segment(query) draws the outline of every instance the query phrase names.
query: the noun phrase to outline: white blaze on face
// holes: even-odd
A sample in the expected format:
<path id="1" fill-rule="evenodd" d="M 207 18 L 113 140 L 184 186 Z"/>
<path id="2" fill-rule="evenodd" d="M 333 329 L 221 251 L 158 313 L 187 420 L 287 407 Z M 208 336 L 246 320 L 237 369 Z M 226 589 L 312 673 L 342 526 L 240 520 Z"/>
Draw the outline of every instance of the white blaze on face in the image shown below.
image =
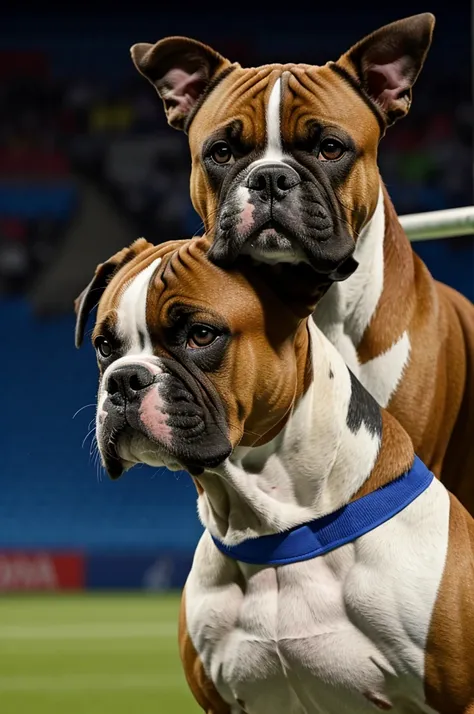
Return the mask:
<path id="1" fill-rule="evenodd" d="M 161 258 L 157 258 L 131 280 L 126 286 L 120 298 L 117 309 L 117 320 L 116 327 L 119 338 L 124 341 L 125 353 L 108 366 L 103 375 L 99 392 L 96 426 L 99 445 L 101 444 L 101 432 L 107 417 L 104 405 L 108 395 L 104 387 L 107 383 L 109 377 L 116 369 L 128 365 L 143 365 L 155 378 L 163 372 L 159 360 L 153 354 L 153 348 L 146 321 L 147 294 L 151 279 L 161 262 Z M 168 425 L 164 402 L 157 388 L 152 388 L 142 398 L 139 410 L 140 420 L 157 442 L 167 446 L 171 440 L 171 429 Z M 160 451 L 157 457 L 145 435 L 139 433 L 125 441 L 123 439 L 117 443 L 119 456 L 130 466 L 137 462 L 149 463 L 151 458 L 154 464 L 163 465 L 163 457 Z"/>
<path id="2" fill-rule="evenodd" d="M 153 356 L 153 350 L 146 323 L 146 302 L 149 283 L 153 274 L 162 261 L 159 257 L 137 275 L 126 287 L 120 299 L 117 309 L 117 323 L 116 327 L 119 337 L 124 340 L 126 351 L 123 356 L 113 361 L 106 369 L 101 379 L 98 402 L 97 419 L 97 426 L 98 434 L 105 421 L 107 414 L 103 407 L 107 396 L 104 386 L 107 382 L 109 375 L 116 369 L 127 364 L 142 364 L 154 374 L 158 374 L 161 370 L 156 363 L 156 359 L 150 360 Z"/>
<path id="3" fill-rule="evenodd" d="M 268 161 L 281 161 L 283 157 L 281 137 L 281 78 L 278 78 L 275 83 L 271 91 L 268 104 L 266 118 L 267 144 L 264 159 Z"/>
<path id="4" fill-rule="evenodd" d="M 281 137 L 281 118 L 280 114 L 281 96 L 281 78 L 278 78 L 272 88 L 270 94 L 266 112 L 266 145 L 263 157 L 250 164 L 246 180 L 247 183 L 250 176 L 261 164 L 275 163 L 279 162 L 284 164 Z M 239 186 L 237 189 L 237 200 L 240 211 L 239 218 L 239 231 L 244 234 L 250 233 L 254 224 L 254 218 L 255 206 L 250 201 L 250 190 L 245 186 Z"/>
<path id="5" fill-rule="evenodd" d="M 264 163 L 284 162 L 284 156 L 282 148 L 281 133 L 281 78 L 278 78 L 272 88 L 269 99 L 266 112 L 266 147 L 262 158 L 255 161 L 249 166 L 250 170 Z"/>
<path id="6" fill-rule="evenodd" d="M 152 346 L 146 323 L 146 305 L 148 289 L 151 278 L 161 262 L 161 258 L 157 258 L 136 276 L 126 287 L 120 299 L 117 311 L 117 330 L 120 337 L 126 341 L 128 347 L 126 355 L 136 355 L 145 353 L 152 354 Z"/>

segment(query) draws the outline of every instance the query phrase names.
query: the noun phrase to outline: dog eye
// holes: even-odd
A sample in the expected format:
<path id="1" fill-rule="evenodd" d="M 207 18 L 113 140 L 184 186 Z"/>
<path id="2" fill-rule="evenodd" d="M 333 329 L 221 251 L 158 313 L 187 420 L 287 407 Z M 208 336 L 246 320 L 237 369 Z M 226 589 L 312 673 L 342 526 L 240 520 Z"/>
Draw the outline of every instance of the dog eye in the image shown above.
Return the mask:
<path id="1" fill-rule="evenodd" d="M 339 140 L 331 138 L 327 138 L 322 141 L 320 147 L 318 158 L 323 161 L 333 161 L 338 159 L 342 156 L 345 151 L 345 147 Z"/>
<path id="2" fill-rule="evenodd" d="M 211 146 L 210 153 L 212 160 L 216 163 L 220 165 L 229 163 L 234 161 L 234 157 L 232 151 L 228 143 L 224 141 L 217 141 Z"/>
<path id="3" fill-rule="evenodd" d="M 203 324 L 196 324 L 189 330 L 187 338 L 187 348 L 193 349 L 205 347 L 211 344 L 219 337 L 220 333 L 215 329 Z"/>
<path id="4" fill-rule="evenodd" d="M 94 346 L 97 352 L 104 358 L 108 358 L 112 354 L 113 350 L 111 344 L 106 339 L 102 337 L 97 337 L 94 343 Z"/>

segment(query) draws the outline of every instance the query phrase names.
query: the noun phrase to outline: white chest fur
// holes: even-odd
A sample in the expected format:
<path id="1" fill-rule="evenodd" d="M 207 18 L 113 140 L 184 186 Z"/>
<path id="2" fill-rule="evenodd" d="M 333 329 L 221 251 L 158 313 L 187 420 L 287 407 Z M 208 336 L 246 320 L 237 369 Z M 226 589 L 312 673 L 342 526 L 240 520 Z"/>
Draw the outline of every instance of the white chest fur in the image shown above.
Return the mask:
<path id="1" fill-rule="evenodd" d="M 315 322 L 343 357 L 348 366 L 381 406 L 386 407 L 397 388 L 409 359 L 410 353 L 410 338 L 406 331 L 400 336 L 395 335 L 393 343 L 388 350 L 364 364 L 360 364 L 357 355 L 357 348 L 374 315 L 383 290 L 384 280 L 384 243 L 385 223 L 383 191 L 380 186 L 378 202 L 372 218 L 362 231 L 357 243 L 354 257 L 359 261 L 359 266 L 353 275 L 345 281 L 333 284 L 320 302 L 314 315 Z"/>
<path id="2" fill-rule="evenodd" d="M 275 569 L 240 565 L 223 556 L 215 547 L 206 531 L 200 542 L 186 588 L 187 625 L 190 636 L 207 672 L 223 697 L 233 707 L 232 711 L 260 714 L 364 714 L 389 708 L 395 714 L 433 712 L 424 702 L 423 686 L 424 652 L 432 613 L 446 557 L 448 536 L 449 498 L 443 486 L 435 480 L 424 493 L 398 516 L 356 541 L 320 558 Z"/>

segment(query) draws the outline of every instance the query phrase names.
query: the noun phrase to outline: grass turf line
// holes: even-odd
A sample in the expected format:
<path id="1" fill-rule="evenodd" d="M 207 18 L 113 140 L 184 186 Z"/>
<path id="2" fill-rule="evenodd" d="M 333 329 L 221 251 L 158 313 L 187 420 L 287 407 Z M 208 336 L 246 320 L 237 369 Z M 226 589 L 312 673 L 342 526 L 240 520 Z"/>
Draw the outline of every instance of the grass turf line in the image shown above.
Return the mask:
<path id="1" fill-rule="evenodd" d="M 185 682 L 178 655 L 177 630 L 179 596 L 147 594 L 131 595 L 80 594 L 82 595 L 4 596 L 0 599 L 0 710 L 3 714 L 25 714 L 33 710 L 37 714 L 102 714 L 106 711 L 123 714 L 197 714 L 201 711 L 194 702 Z"/>

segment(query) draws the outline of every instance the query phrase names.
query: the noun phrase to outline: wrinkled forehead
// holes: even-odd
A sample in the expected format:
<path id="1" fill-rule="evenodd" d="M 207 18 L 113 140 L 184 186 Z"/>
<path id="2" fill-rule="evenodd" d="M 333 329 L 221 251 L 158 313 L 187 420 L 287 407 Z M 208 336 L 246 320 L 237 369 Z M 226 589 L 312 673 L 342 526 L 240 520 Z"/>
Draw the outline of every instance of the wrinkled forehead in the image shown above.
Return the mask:
<path id="1" fill-rule="evenodd" d="M 139 256 L 120 269 L 112 279 L 106 289 L 98 305 L 97 317 L 94 335 L 100 333 L 105 326 L 119 337 L 126 338 L 137 336 L 142 343 L 142 336 L 146 333 L 146 311 L 149 289 L 157 273 L 162 272 L 167 260 L 167 256 L 160 255 L 157 251 L 144 256 Z"/>
<path id="2" fill-rule="evenodd" d="M 141 260 L 137 258 L 119 271 L 108 286 L 99 304 L 96 326 L 96 333 L 105 322 L 121 337 L 135 340 L 138 345 L 142 344 L 147 335 L 166 321 L 172 307 L 178 304 L 187 305 L 199 310 L 206 310 L 222 316 L 226 321 L 233 322 L 251 314 L 261 314 L 262 309 L 259 295 L 247 277 L 237 270 L 224 271 L 208 261 L 203 244 L 197 240 L 192 240 L 177 249 L 164 253 L 158 249 Z"/>
<path id="3" fill-rule="evenodd" d="M 163 263 L 163 256 L 157 251 L 147 251 L 144 255 L 140 254 L 118 269 L 108 284 L 102 296 L 98 305 L 96 325 L 107 318 L 117 310 L 125 293 L 130 293 L 140 294 L 147 290 L 151 277 Z"/>
<path id="4" fill-rule="evenodd" d="M 380 124 L 377 112 L 351 77 L 335 63 L 329 63 L 323 66 L 296 64 L 279 65 L 275 64 L 254 68 L 236 68 L 215 87 L 196 114 L 189 129 L 190 144 L 200 143 L 215 132 L 233 124 L 238 126 L 243 141 L 258 145 L 268 140 L 268 133 L 278 128 L 282 141 L 291 143 L 307 130 L 308 122 L 320 121 L 323 125 L 339 127 L 351 135 L 355 142 L 362 144 L 367 137 L 379 134 Z"/>

